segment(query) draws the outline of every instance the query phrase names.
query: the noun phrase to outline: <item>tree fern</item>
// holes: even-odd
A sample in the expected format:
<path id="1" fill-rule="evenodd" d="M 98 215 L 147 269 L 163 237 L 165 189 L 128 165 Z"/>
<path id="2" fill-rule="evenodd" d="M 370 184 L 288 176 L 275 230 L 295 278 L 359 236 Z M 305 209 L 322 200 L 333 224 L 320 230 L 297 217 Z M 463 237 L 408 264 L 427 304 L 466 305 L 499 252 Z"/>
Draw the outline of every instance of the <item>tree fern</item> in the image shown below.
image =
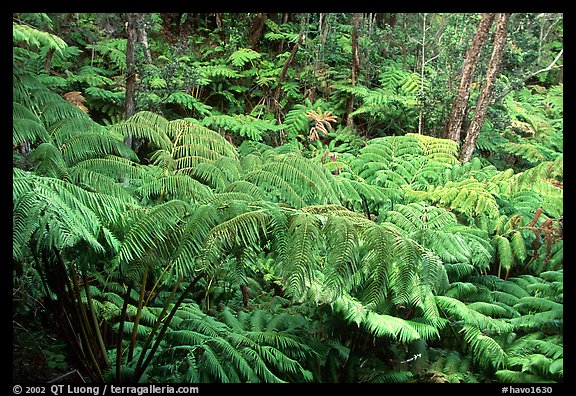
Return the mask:
<path id="1" fill-rule="evenodd" d="M 480 365 L 486 368 L 493 368 L 497 369 L 505 367 L 506 363 L 506 353 L 498 343 L 492 338 L 483 334 L 481 330 L 473 326 L 465 325 L 463 329 L 464 333 L 464 338 L 467 343 L 473 352 L 475 360 L 477 360 Z"/>
<path id="2" fill-rule="evenodd" d="M 279 127 L 273 122 L 269 120 L 255 118 L 249 115 L 236 115 L 232 116 L 228 115 L 212 115 L 203 119 L 202 124 L 209 127 L 227 132 L 232 132 L 242 137 L 248 138 L 256 141 L 260 141 L 271 132 L 279 131 Z"/>
<path id="3" fill-rule="evenodd" d="M 25 45 L 36 48 L 43 47 L 60 51 L 67 46 L 66 42 L 58 36 L 35 28 L 29 25 L 13 22 L 13 42 L 16 44 L 21 44 L 25 43 Z"/>
<path id="4" fill-rule="evenodd" d="M 240 48 L 231 54 L 228 59 L 234 66 L 241 67 L 247 63 L 260 58 L 261 54 L 251 49 L 247 48 Z"/>

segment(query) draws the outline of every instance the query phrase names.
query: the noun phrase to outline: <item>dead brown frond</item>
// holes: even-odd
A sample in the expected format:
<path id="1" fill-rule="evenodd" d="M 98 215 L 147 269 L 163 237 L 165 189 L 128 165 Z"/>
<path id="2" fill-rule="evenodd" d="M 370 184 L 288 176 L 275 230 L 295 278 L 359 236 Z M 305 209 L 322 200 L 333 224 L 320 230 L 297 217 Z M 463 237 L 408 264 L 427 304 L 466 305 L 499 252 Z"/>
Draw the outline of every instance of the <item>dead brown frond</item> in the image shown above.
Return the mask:
<path id="1" fill-rule="evenodd" d="M 77 91 L 72 91 L 65 94 L 64 95 L 64 99 L 70 103 L 71 103 L 77 107 L 81 110 L 86 113 L 88 113 L 88 108 L 82 103 L 86 103 L 86 99 L 81 95 L 81 92 Z"/>
<path id="2" fill-rule="evenodd" d="M 324 135 L 328 135 L 328 129 L 332 129 L 331 123 L 337 121 L 337 116 L 332 115 L 332 111 L 322 111 L 320 107 L 318 107 L 318 111 L 310 110 L 306 115 L 306 117 L 311 118 L 315 123 L 310 130 L 309 135 L 309 140 L 312 141 L 319 139 L 318 131 L 322 132 Z"/>

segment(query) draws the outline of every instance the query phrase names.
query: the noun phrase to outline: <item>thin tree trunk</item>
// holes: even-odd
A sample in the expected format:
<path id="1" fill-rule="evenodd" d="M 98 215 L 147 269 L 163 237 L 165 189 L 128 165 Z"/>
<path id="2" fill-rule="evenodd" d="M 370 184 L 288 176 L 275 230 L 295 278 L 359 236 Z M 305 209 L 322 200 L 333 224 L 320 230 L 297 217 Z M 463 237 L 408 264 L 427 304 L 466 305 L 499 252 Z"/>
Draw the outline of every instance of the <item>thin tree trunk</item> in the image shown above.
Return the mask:
<path id="1" fill-rule="evenodd" d="M 287 70 L 293 59 L 299 47 L 302 43 L 304 39 L 304 35 L 300 35 L 298 42 L 294 46 L 289 57 L 287 59 L 282 69 L 277 81 L 277 85 L 275 93 L 273 98 L 272 105 L 274 109 L 278 107 L 279 103 L 279 99 L 281 88 L 281 83 L 285 80 L 286 76 Z"/>
<path id="2" fill-rule="evenodd" d="M 358 77 L 360 70 L 360 64 L 358 42 L 358 29 L 360 17 L 360 13 L 354 13 L 354 17 L 352 37 L 352 59 L 351 78 L 351 82 L 352 86 L 356 85 Z M 353 118 L 349 116 L 353 112 L 354 102 L 354 97 L 352 96 L 348 99 L 347 110 L 347 125 L 350 129 L 354 127 L 354 123 Z"/>
<path id="3" fill-rule="evenodd" d="M 126 51 L 126 61 L 127 69 L 126 88 L 125 111 L 125 118 L 127 119 L 136 113 L 136 101 L 135 97 L 136 89 L 136 78 L 135 55 L 135 49 L 138 37 L 137 29 L 137 25 L 139 17 L 138 14 L 132 13 L 127 14 L 127 21 L 126 26 L 128 37 Z M 124 142 L 128 147 L 132 148 L 132 137 L 130 133 L 124 137 Z"/>
<path id="4" fill-rule="evenodd" d="M 259 13 L 253 22 L 252 27 L 250 33 L 250 37 L 249 41 L 252 49 L 257 50 L 257 44 L 261 37 L 265 22 L 267 18 L 267 13 Z"/>
<path id="5" fill-rule="evenodd" d="M 53 56 L 55 52 L 55 50 L 56 49 L 52 48 L 48 50 L 44 64 L 44 69 L 47 74 L 50 74 L 51 68 L 51 64 Z"/>
<path id="6" fill-rule="evenodd" d="M 478 28 L 471 45 L 467 53 L 463 64 L 462 75 L 457 96 L 452 108 L 448 121 L 446 133 L 446 137 L 454 141 L 459 144 L 461 130 L 470 93 L 470 87 L 474 70 L 478 60 L 480 53 L 490 29 L 495 15 L 494 13 L 484 13 L 480 22 Z"/>
<path id="7" fill-rule="evenodd" d="M 422 47 L 421 52 L 422 50 L 421 61 L 421 72 L 420 74 L 421 80 L 420 94 L 422 98 L 424 87 L 424 81 L 425 63 L 426 65 L 425 58 L 426 31 L 427 27 L 426 26 L 427 13 L 424 13 L 423 18 L 423 33 L 421 47 Z M 418 133 L 422 135 L 423 125 L 423 110 L 422 106 L 419 112 Z"/>
<path id="8" fill-rule="evenodd" d="M 479 97 L 477 103 L 473 119 L 467 132 L 467 135 L 461 150 L 460 159 L 461 162 L 467 162 L 471 159 L 479 133 L 483 125 L 490 101 L 491 97 L 491 90 L 499 69 L 506 40 L 507 26 L 509 15 L 508 13 L 500 13 L 498 17 L 493 50 L 492 54 L 486 75 L 485 82 Z"/>

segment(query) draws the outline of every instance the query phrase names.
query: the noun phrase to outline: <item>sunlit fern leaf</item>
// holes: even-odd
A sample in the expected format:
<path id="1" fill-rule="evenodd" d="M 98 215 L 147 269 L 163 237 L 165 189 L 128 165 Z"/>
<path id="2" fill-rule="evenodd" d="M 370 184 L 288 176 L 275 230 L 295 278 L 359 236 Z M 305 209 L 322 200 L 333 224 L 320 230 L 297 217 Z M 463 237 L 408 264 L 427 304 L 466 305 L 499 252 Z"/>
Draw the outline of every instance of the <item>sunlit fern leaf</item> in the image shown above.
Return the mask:
<path id="1" fill-rule="evenodd" d="M 404 135 L 416 138 L 422 149 L 424 154 L 428 159 L 452 165 L 458 164 L 457 155 L 458 157 L 458 148 L 456 142 L 450 139 L 442 139 L 420 134 L 409 134 Z"/>
<path id="2" fill-rule="evenodd" d="M 125 158 L 112 155 L 108 155 L 97 158 L 91 158 L 78 162 L 70 168 L 71 170 L 75 169 L 96 172 L 113 179 L 127 181 L 127 179 L 132 179 L 136 180 L 142 178 L 146 178 L 145 168 L 144 168 L 130 160 Z"/>
<path id="3" fill-rule="evenodd" d="M 468 282 L 463 282 L 458 281 L 450 283 L 449 287 L 444 294 L 445 296 L 453 298 L 460 300 L 464 300 L 468 297 L 473 296 L 478 292 L 478 290 L 475 284 Z"/>
<path id="4" fill-rule="evenodd" d="M 97 253 L 104 253 L 105 248 L 98 240 L 103 224 L 99 217 L 82 198 L 81 194 L 73 194 L 80 189 L 65 182 L 61 185 L 52 182 L 51 178 L 27 178 L 21 181 L 28 182 L 27 191 L 20 191 L 13 197 L 14 213 L 14 227 L 13 240 L 16 245 L 12 251 L 17 255 L 17 260 L 23 251 L 22 247 L 31 242 L 36 244 L 41 249 L 63 249 L 71 247 L 83 241 Z M 35 213 L 39 214 L 38 218 L 29 216 Z M 34 241 L 29 240 L 33 237 Z"/>
<path id="5" fill-rule="evenodd" d="M 494 244 L 499 264 L 506 270 L 512 268 L 514 258 L 510 242 L 506 237 L 499 235 L 495 235 L 492 240 L 493 245 Z"/>
<path id="6" fill-rule="evenodd" d="M 219 208 L 236 203 L 240 201 L 248 202 L 252 203 L 257 201 L 253 195 L 240 192 L 224 192 L 222 193 L 216 193 L 209 196 L 201 201 L 200 204 L 207 204 L 212 205 Z"/>
<path id="7" fill-rule="evenodd" d="M 174 120 L 169 122 L 168 127 L 166 131 L 168 135 L 174 141 L 174 147 L 192 145 L 195 147 L 204 147 L 218 153 L 223 156 L 238 158 L 238 154 L 235 147 L 220 134 L 198 123 L 185 120 Z M 188 153 L 193 155 L 193 152 Z"/>
<path id="8" fill-rule="evenodd" d="M 206 186 L 187 175 L 170 175 L 159 178 L 153 179 L 142 184 L 135 192 L 142 198 L 148 200 L 153 197 L 161 197 L 164 199 L 175 199 L 188 200 L 194 203 L 198 202 L 208 197 L 213 195 L 212 191 Z"/>
<path id="9" fill-rule="evenodd" d="M 81 133 L 88 133 L 109 134 L 106 128 L 88 118 L 68 117 L 69 118 L 64 118 L 52 124 L 49 129 L 49 133 L 57 146 L 60 147 L 64 144 L 71 138 Z M 114 136 L 118 140 L 122 139 L 118 136 Z"/>
<path id="10" fill-rule="evenodd" d="M 419 335 L 421 339 L 426 340 L 436 340 L 440 339 L 440 334 L 439 330 L 445 327 L 446 321 L 434 319 L 430 320 L 421 320 L 419 319 L 407 320 L 406 321 Z"/>
<path id="11" fill-rule="evenodd" d="M 212 106 L 207 105 L 188 93 L 179 91 L 177 91 L 172 93 L 165 99 L 165 103 L 178 105 L 188 110 L 192 110 L 202 116 L 208 116 L 211 114 Z"/>
<path id="12" fill-rule="evenodd" d="M 258 169 L 260 170 L 255 170 L 246 174 L 245 179 L 246 180 L 254 184 L 271 195 L 271 200 L 278 200 L 281 202 L 285 202 L 295 208 L 299 208 L 305 206 L 306 202 L 290 183 L 285 180 L 279 175 L 269 171 Z"/>
<path id="13" fill-rule="evenodd" d="M 214 80 L 218 78 L 232 79 L 242 77 L 242 74 L 226 65 L 220 64 L 215 65 L 210 65 L 204 66 L 200 68 L 200 72 L 208 79 Z"/>
<path id="14" fill-rule="evenodd" d="M 535 296 L 531 296 L 529 297 L 525 297 L 520 299 L 516 305 L 513 305 L 515 309 L 522 313 L 529 313 L 551 311 L 555 310 L 560 312 L 563 308 L 563 304 L 558 303 L 548 299 Z"/>
<path id="15" fill-rule="evenodd" d="M 558 377 L 563 378 L 563 357 L 552 362 L 549 367 L 549 373 L 555 376 L 560 376 Z"/>
<path id="16" fill-rule="evenodd" d="M 389 282 L 393 266 L 392 262 L 395 257 L 394 250 L 400 237 L 398 231 L 388 226 L 375 225 L 365 230 L 363 238 L 369 250 L 369 252 L 365 258 L 364 265 L 368 268 L 369 280 L 363 292 L 363 302 L 367 304 L 376 304 L 380 301 L 385 299 L 388 294 Z"/>
<path id="17" fill-rule="evenodd" d="M 539 312 L 532 314 L 526 314 L 516 318 L 511 318 L 510 323 L 523 331 L 559 331 L 563 325 L 563 310 L 551 310 L 549 311 Z"/>
<path id="18" fill-rule="evenodd" d="M 89 44 L 85 47 L 95 51 L 99 54 L 108 58 L 114 66 L 120 70 L 124 70 L 126 67 L 126 53 L 127 39 L 121 39 L 113 38 L 115 39 L 100 40 L 95 44 Z"/>
<path id="19" fill-rule="evenodd" d="M 564 275 L 563 270 L 550 270 L 539 273 L 539 277 L 540 277 L 550 282 L 562 282 L 564 279 Z"/>
<path id="20" fill-rule="evenodd" d="M 406 321 L 400 318 L 387 315 L 383 315 L 372 312 L 369 311 L 363 323 L 370 332 L 376 336 L 381 337 L 385 337 L 405 343 L 411 342 L 420 338 L 420 336 L 416 330 Z"/>
<path id="21" fill-rule="evenodd" d="M 289 155 L 278 156 L 275 161 L 270 161 L 262 166 L 262 170 L 278 175 L 292 187 L 307 203 L 337 203 L 338 199 L 332 176 L 321 166 L 313 162 L 298 155 Z"/>
<path id="22" fill-rule="evenodd" d="M 503 307 L 497 304 L 480 301 L 476 301 L 468 304 L 468 308 L 473 309 L 487 316 L 494 318 L 503 317 L 507 317 L 508 311 Z"/>
<path id="23" fill-rule="evenodd" d="M 493 218 L 499 215 L 499 210 L 494 196 L 487 190 L 486 185 L 472 178 L 456 182 L 448 181 L 445 185 L 436 187 L 426 193 L 422 198 L 429 200 L 433 203 L 444 205 L 456 211 L 474 216 L 485 214 Z"/>
<path id="24" fill-rule="evenodd" d="M 225 188 L 224 192 L 234 192 L 243 193 L 248 195 L 252 197 L 256 200 L 264 200 L 265 196 L 264 192 L 256 185 L 245 180 L 238 180 L 228 184 Z"/>
<path id="25" fill-rule="evenodd" d="M 84 66 L 79 69 L 77 73 L 72 75 L 67 79 L 69 83 L 76 84 L 74 83 L 87 84 L 88 86 L 95 87 L 109 85 L 113 85 L 115 81 L 105 76 L 110 72 L 104 69 L 92 66 Z"/>
<path id="26" fill-rule="evenodd" d="M 458 320 L 462 321 L 467 325 L 473 326 L 479 329 L 484 329 L 490 332 L 497 332 L 501 333 L 511 331 L 514 327 L 510 324 L 499 319 L 494 319 L 468 307 L 466 304 L 456 299 L 446 296 L 434 296 L 435 300 L 440 310 Z"/>
<path id="27" fill-rule="evenodd" d="M 251 49 L 247 48 L 240 48 L 231 54 L 228 59 L 234 66 L 241 67 L 247 63 L 260 58 L 261 54 Z"/>
<path id="28" fill-rule="evenodd" d="M 160 115 L 146 111 L 140 111 L 125 121 L 114 124 L 110 129 L 112 133 L 121 136 L 131 136 L 136 139 L 141 139 L 149 142 L 158 149 L 163 149 L 168 150 L 172 148 L 172 144 L 166 131 L 168 126 L 168 121 Z"/>
<path id="29" fill-rule="evenodd" d="M 80 161 L 105 155 L 112 154 L 128 158 L 133 160 L 137 160 L 136 154 L 121 141 L 115 139 L 108 135 L 87 133 L 82 133 L 68 140 L 62 150 L 63 157 L 67 163 L 71 165 Z"/>
<path id="30" fill-rule="evenodd" d="M 20 45 L 24 44 L 31 47 L 46 47 L 56 51 L 60 51 L 67 46 L 67 43 L 62 39 L 56 35 L 37 29 L 27 24 L 20 24 L 13 21 L 13 42 Z"/>

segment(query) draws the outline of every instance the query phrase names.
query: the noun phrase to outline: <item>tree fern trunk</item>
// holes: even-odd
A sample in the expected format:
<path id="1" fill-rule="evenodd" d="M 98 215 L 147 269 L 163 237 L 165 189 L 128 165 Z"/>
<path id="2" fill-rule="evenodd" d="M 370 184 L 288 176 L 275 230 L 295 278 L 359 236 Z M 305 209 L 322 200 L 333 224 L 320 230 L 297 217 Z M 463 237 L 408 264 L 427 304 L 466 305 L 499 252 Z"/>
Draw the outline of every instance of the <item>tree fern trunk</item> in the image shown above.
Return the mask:
<path id="1" fill-rule="evenodd" d="M 145 370 L 152 360 L 157 349 L 162 341 L 172 319 L 180 306 L 188 296 L 188 295 L 193 289 L 197 283 L 205 274 L 202 273 L 195 277 L 181 294 L 179 298 L 174 305 L 165 320 L 159 317 L 157 324 L 163 323 L 163 326 L 156 338 L 156 340 L 150 351 L 147 355 L 145 349 L 142 350 L 141 355 L 132 380 L 137 383 Z M 167 308 L 171 300 L 171 298 L 164 307 Z M 151 333 L 152 336 L 154 334 L 154 330 Z M 143 358 L 146 355 L 146 357 L 144 361 Z M 155 329 L 157 329 L 156 325 Z"/>
<path id="2" fill-rule="evenodd" d="M 144 300 L 145 293 L 147 280 L 148 276 L 148 269 L 146 268 L 143 276 L 139 298 L 136 316 L 134 322 L 130 347 L 128 353 L 127 360 L 130 361 L 132 360 L 133 353 L 136 343 L 137 331 L 141 316 L 142 308 Z"/>

